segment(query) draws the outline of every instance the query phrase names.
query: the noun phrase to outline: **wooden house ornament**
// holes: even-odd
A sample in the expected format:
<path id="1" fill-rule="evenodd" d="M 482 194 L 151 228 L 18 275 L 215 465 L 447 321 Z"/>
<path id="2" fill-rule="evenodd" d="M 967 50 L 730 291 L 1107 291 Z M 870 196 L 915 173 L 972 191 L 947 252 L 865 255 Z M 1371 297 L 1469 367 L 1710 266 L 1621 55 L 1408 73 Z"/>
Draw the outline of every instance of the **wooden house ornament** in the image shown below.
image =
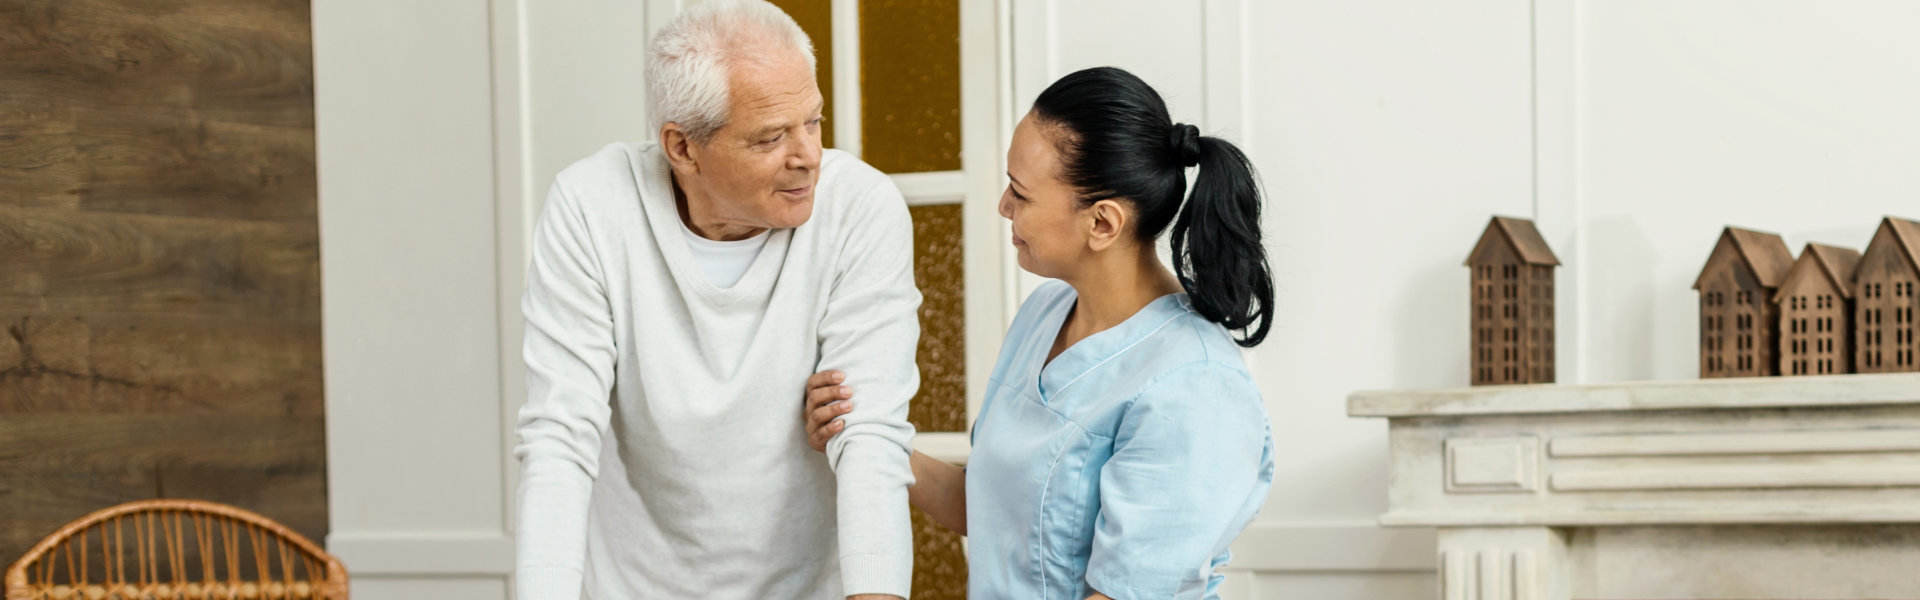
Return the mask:
<path id="1" fill-rule="evenodd" d="M 1560 263 L 1530 220 L 1495 216 L 1488 225 L 1465 263 L 1469 267 L 1472 290 L 1472 384 L 1478 385 L 1554 382 L 1554 270 Z"/>
<path id="2" fill-rule="evenodd" d="M 1729 227 L 1724 229 L 1693 287 L 1699 294 L 1700 320 L 1700 375 L 1704 378 L 1772 376 L 1780 374 L 1777 350 L 1778 306 L 1773 302 L 1774 293 L 1784 281 L 1793 263 L 1791 252 L 1779 235 Z"/>
<path id="3" fill-rule="evenodd" d="M 1790 376 L 1852 373 L 1852 332 L 1854 272 L 1861 255 L 1855 250 L 1809 242 L 1788 271 L 1773 300 L 1780 317 L 1778 350 L 1781 374 Z"/>
<path id="4" fill-rule="evenodd" d="M 1855 300 L 1855 367 L 1861 373 L 1920 371 L 1920 340 L 1916 340 L 1916 315 L 1920 313 L 1920 296 L 1915 293 L 1920 287 L 1920 222 L 1887 216 L 1881 223 L 1859 261 L 1853 284 Z"/>

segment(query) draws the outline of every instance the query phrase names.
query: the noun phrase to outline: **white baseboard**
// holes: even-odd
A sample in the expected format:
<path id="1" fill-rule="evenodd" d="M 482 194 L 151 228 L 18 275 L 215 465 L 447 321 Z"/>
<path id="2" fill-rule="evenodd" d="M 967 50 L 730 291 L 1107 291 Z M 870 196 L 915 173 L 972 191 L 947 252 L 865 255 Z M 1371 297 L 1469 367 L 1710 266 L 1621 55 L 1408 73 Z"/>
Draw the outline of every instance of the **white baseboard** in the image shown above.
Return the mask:
<path id="1" fill-rule="evenodd" d="M 1360 572 L 1428 571 L 1435 569 L 1436 544 L 1434 530 L 1419 528 L 1384 528 L 1368 523 L 1254 523 L 1233 544 L 1234 559 L 1229 568 L 1235 571 L 1281 572 L 1355 571 Z M 450 532 L 340 532 L 327 537 L 327 549 L 340 558 L 354 576 L 509 576 L 513 568 L 513 544 L 510 535 L 498 531 Z"/>
<path id="2" fill-rule="evenodd" d="M 421 531 L 411 532 L 361 531 L 335 533 L 327 536 L 326 548 L 345 564 L 351 577 L 482 576 L 509 576 L 514 569 L 512 536 L 500 531 Z"/>
<path id="3" fill-rule="evenodd" d="M 1429 571 L 1436 569 L 1436 533 L 1428 528 L 1385 528 L 1366 522 L 1303 523 L 1299 522 L 1266 523 L 1254 522 L 1232 545 L 1233 560 L 1228 569 L 1238 571 L 1279 572 L 1302 572 L 1356 571 L 1363 572 Z"/>

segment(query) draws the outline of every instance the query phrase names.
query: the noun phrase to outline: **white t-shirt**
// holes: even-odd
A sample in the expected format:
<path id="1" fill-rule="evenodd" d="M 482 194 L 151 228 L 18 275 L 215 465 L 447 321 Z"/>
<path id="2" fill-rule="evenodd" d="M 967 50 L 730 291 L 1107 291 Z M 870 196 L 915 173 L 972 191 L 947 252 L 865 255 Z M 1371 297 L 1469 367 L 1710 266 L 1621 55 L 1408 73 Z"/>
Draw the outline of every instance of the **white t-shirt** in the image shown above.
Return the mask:
<path id="1" fill-rule="evenodd" d="M 770 236 L 771 229 L 746 239 L 734 241 L 718 241 L 702 237 L 681 222 L 681 227 L 694 259 L 710 283 L 721 289 L 730 288 L 738 282 L 759 255 Z"/>

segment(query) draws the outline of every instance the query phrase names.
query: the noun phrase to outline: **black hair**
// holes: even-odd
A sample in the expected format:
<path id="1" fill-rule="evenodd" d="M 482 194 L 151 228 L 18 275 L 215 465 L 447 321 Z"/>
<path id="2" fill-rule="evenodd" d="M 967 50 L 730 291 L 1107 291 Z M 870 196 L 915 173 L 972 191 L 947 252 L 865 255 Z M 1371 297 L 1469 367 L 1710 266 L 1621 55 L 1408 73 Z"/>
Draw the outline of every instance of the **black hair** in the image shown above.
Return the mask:
<path id="1" fill-rule="evenodd" d="M 1055 128 L 1054 140 L 1061 154 L 1063 180 L 1077 190 L 1083 207 L 1108 198 L 1131 203 L 1137 215 L 1135 234 L 1150 245 L 1171 224 L 1174 271 L 1198 314 L 1242 335 L 1235 340 L 1247 348 L 1263 342 L 1272 324 L 1273 283 L 1260 232 L 1261 195 L 1252 165 L 1236 146 L 1220 138 L 1200 135 L 1196 126 L 1172 122 L 1162 97 L 1144 81 L 1123 69 L 1098 67 L 1074 72 L 1053 83 L 1036 98 L 1032 111 L 1038 123 Z M 1181 204 L 1186 191 L 1185 168 L 1199 166 L 1191 197 Z"/>

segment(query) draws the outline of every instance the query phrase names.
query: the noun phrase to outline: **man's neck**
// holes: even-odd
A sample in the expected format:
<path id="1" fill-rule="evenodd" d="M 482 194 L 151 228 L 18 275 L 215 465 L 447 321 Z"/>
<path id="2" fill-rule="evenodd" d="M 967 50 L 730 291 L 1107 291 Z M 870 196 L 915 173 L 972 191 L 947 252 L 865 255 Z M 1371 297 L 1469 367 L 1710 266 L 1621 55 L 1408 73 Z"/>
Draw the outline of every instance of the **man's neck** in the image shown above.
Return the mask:
<path id="1" fill-rule="evenodd" d="M 702 238 L 717 241 L 735 241 L 749 239 L 768 230 L 765 228 L 730 223 L 708 210 L 715 204 L 711 199 L 695 192 L 691 193 L 681 185 L 678 177 L 676 173 L 672 177 L 672 184 L 678 216 L 687 229 Z"/>

